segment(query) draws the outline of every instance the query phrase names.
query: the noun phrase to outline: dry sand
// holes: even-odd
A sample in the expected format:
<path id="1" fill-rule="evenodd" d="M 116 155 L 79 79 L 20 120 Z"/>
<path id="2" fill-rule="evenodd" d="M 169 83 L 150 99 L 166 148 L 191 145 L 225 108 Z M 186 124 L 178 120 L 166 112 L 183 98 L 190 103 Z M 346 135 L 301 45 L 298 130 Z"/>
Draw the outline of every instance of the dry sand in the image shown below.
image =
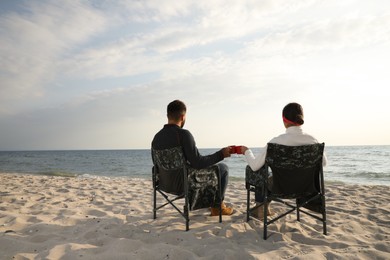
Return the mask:
<path id="1" fill-rule="evenodd" d="M 225 201 L 236 209 L 235 215 L 223 217 L 223 223 L 218 223 L 218 217 L 210 217 L 207 209 L 190 212 L 190 230 L 186 232 L 183 218 L 170 208 L 159 210 L 157 220 L 152 220 L 152 184 L 150 180 L 115 178 L 77 178 L 8 174 L 0 174 L 0 259 L 243 259 L 390 259 L 390 197 L 389 186 L 370 186 L 327 183 L 327 201 L 328 235 L 322 235 L 322 226 L 320 222 L 305 215 L 301 216 L 301 222 L 297 222 L 293 213 L 269 227 L 269 239 L 262 240 L 262 223 L 253 220 L 246 222 L 245 214 L 246 204 L 246 192 L 244 182 L 236 181 L 230 182 Z M 281 208 L 272 203 L 275 212 L 280 212 Z"/>

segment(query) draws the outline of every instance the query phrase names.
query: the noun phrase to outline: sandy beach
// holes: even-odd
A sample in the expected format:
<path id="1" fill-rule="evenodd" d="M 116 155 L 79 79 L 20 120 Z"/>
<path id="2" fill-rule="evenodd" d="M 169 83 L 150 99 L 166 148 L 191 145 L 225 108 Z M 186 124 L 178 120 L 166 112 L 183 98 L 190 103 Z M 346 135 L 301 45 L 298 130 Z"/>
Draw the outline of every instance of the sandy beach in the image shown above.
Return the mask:
<path id="1" fill-rule="evenodd" d="M 230 181 L 225 201 L 237 210 L 232 216 L 224 217 L 222 223 L 218 223 L 218 217 L 209 217 L 209 211 L 204 209 L 191 212 L 190 230 L 186 232 L 183 218 L 170 208 L 159 211 L 157 220 L 152 220 L 152 185 L 151 180 L 115 178 L 78 178 L 9 174 L 0 174 L 0 259 L 390 259 L 390 194 L 388 186 L 369 186 L 326 183 L 327 199 L 328 235 L 322 235 L 322 225 L 317 221 L 306 216 L 302 217 L 301 222 L 297 222 L 293 214 L 269 227 L 269 239 L 262 240 L 262 223 L 253 221 L 246 222 L 245 216 L 246 202 L 246 189 L 243 181 Z M 281 209 L 274 203 L 274 211 L 277 212 Z"/>

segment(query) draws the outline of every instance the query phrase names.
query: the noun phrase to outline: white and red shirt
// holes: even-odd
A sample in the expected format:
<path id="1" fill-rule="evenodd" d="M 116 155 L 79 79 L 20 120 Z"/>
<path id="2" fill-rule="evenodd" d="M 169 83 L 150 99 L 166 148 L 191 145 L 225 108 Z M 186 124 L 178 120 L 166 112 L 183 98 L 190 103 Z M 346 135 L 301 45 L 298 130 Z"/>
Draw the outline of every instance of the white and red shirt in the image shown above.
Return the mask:
<path id="1" fill-rule="evenodd" d="M 314 144 L 318 143 L 317 139 L 312 136 L 308 134 L 303 132 L 301 126 L 292 126 L 287 128 L 285 133 L 278 136 L 270 140 L 269 143 L 274 143 L 289 146 L 297 146 L 310 144 Z M 245 153 L 245 158 L 248 164 L 253 171 L 257 171 L 264 165 L 267 149 L 267 145 L 260 149 L 260 153 L 255 156 L 249 148 Z M 327 160 L 325 153 L 324 152 L 323 161 L 323 166 L 326 166 Z"/>

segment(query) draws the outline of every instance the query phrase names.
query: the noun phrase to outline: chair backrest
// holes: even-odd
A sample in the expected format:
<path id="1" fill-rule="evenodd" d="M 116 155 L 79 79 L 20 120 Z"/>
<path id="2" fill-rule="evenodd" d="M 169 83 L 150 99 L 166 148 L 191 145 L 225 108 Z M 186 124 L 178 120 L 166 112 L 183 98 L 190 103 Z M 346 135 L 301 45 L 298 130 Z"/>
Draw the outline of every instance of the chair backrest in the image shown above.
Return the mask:
<path id="1" fill-rule="evenodd" d="M 179 146 L 173 148 L 160 150 L 152 149 L 152 158 L 154 166 L 153 174 L 153 178 L 155 178 L 158 188 L 166 192 L 178 195 L 184 193 L 184 176 L 186 176 L 187 169 L 186 166 L 186 161 L 181 147 Z"/>
<path id="2" fill-rule="evenodd" d="M 324 143 L 298 146 L 288 146 L 272 143 L 268 143 L 268 146 L 265 164 L 271 168 L 273 177 L 273 181 L 272 194 L 282 197 L 287 197 L 295 198 L 309 195 L 318 192 L 322 189 L 323 185 L 322 158 L 323 160 Z"/>

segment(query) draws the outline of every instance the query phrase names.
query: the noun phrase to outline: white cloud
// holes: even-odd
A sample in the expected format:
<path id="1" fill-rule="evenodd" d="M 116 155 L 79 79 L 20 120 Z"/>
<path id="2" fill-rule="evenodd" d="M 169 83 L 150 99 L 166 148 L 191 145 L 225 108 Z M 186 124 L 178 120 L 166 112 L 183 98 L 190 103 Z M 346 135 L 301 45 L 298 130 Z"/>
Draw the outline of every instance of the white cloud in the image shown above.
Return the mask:
<path id="1" fill-rule="evenodd" d="M 0 99 L 3 103 L 10 100 L 16 100 L 29 97 L 41 96 L 44 90 L 45 84 L 51 81 L 56 74 L 56 63 L 70 50 L 83 42 L 100 31 L 105 27 L 105 21 L 100 13 L 90 9 L 89 6 L 71 1 L 58 3 L 46 2 L 28 2 L 23 6 L 24 11 L 20 12 L 10 12 L 0 17 L 1 36 L 0 41 L 0 56 L 2 60 L 2 67 L 0 77 L 2 82 Z"/>
<path id="2" fill-rule="evenodd" d="M 164 22 L 169 20 L 173 18 L 179 18 L 188 15 L 192 10 L 193 12 L 192 6 L 198 2 L 193 0 L 171 1 L 156 1 L 152 0 L 134 1 L 121 0 L 119 1 L 105 1 L 105 4 L 102 4 L 101 8 L 115 14 L 118 14 L 122 17 L 120 18 L 125 20 L 139 23 L 160 22 Z"/>
<path id="3" fill-rule="evenodd" d="M 39 143 L 58 148 L 65 147 L 68 139 L 72 146 L 96 147 L 100 144 L 105 147 L 128 147 L 119 140 L 143 135 L 143 131 L 152 133 L 159 119 L 158 128 L 165 122 L 165 105 L 173 99 L 179 98 L 189 103 L 192 126 L 202 134 L 202 146 L 215 145 L 225 140 L 230 133 L 219 136 L 220 125 L 253 120 L 278 124 L 280 109 L 286 102 L 304 100 L 314 108 L 322 105 L 336 93 L 347 94 L 356 85 L 375 83 L 383 87 L 388 83 L 387 70 L 389 63 L 389 12 L 378 4 L 359 1 L 327 1 L 313 0 L 291 1 L 274 0 L 260 1 L 193 1 L 93 1 L 85 2 L 63 1 L 59 4 L 51 2 L 26 2 L 23 11 L 3 12 L 0 16 L 0 56 L 2 60 L 0 99 L 0 117 L 2 128 L 0 147 L 6 142 L 10 147 L 19 140 L 39 149 Z M 255 125 L 246 133 L 245 141 L 258 139 L 260 125 Z M 206 132 L 199 122 L 214 122 L 219 125 L 210 132 Z M 149 136 L 136 138 L 137 147 L 148 146 L 150 141 Z M 275 126 L 262 130 L 266 136 L 273 137 Z M 321 104 L 310 103 L 320 95 L 325 97 Z M 240 128 L 235 125 L 229 131 L 241 136 Z M 343 97 L 339 97 L 334 107 L 343 107 Z M 101 141 L 105 136 L 111 136 L 113 145 Z M 15 111 L 13 117 L 2 116 L 9 111 Z M 63 134 L 61 140 L 55 140 L 59 133 Z M 127 134 L 117 129 L 126 129 Z M 379 87 L 369 87 L 381 91 Z"/>
<path id="4" fill-rule="evenodd" d="M 302 27 L 289 28 L 285 31 L 270 33 L 266 36 L 256 40 L 248 44 L 249 55 L 267 56 L 280 55 L 306 55 L 313 52 L 328 51 L 343 51 L 347 49 L 363 47 L 378 44 L 390 44 L 390 14 L 373 17 L 371 16 L 365 16 L 340 18 L 336 20 L 322 20 L 311 24 L 307 24 Z"/>
<path id="5" fill-rule="evenodd" d="M 249 1 L 244 5 L 240 3 L 226 4 L 222 2 L 206 1 L 202 2 L 192 1 L 180 1 L 180 4 L 168 4 L 164 2 L 147 1 L 139 2 L 127 1 L 117 5 L 102 4 L 101 9 L 108 7 L 107 19 L 112 16 L 112 12 L 123 6 L 127 8 L 122 11 L 122 26 L 125 26 L 125 14 L 128 10 L 132 14 L 141 14 L 152 18 L 156 14 L 160 17 L 156 20 L 170 21 L 165 24 L 159 25 L 142 33 L 133 33 L 129 31 L 119 39 L 108 38 L 108 43 L 101 44 L 97 47 L 91 46 L 87 49 L 74 53 L 65 60 L 60 62 L 61 66 L 61 73 L 69 77 L 86 77 L 90 79 L 130 76 L 162 70 L 162 74 L 167 75 L 166 68 L 173 67 L 197 63 L 199 61 L 181 61 L 171 60 L 170 55 L 174 55 L 179 51 L 216 42 L 223 39 L 234 38 L 254 32 L 272 23 L 266 19 L 273 20 L 278 18 L 272 18 L 271 14 L 285 14 L 312 4 L 317 1 L 305 1 L 290 3 L 280 2 L 276 5 L 272 0 L 259 3 L 255 1 Z M 177 17 L 181 18 L 185 15 L 189 15 L 192 20 L 183 19 L 175 20 Z M 132 20 L 126 23 L 129 28 L 136 26 Z M 155 20 L 154 17 L 148 22 Z"/>

